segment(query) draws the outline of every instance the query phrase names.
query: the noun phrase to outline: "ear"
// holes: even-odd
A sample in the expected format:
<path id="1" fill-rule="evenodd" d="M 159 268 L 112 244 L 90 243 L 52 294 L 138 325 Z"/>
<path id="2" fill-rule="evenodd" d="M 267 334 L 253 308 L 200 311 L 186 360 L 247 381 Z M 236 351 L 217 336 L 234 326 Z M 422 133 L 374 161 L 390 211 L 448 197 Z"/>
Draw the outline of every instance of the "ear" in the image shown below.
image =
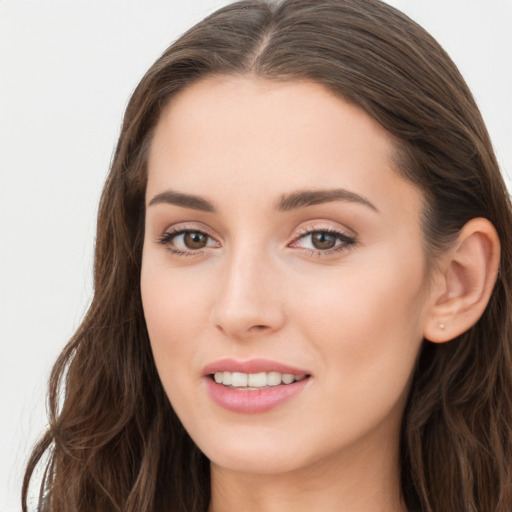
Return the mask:
<path id="1" fill-rule="evenodd" d="M 459 234 L 455 244 L 447 253 L 440 257 L 431 288 L 430 307 L 424 328 L 424 338 L 436 343 L 442 343 L 453 339 L 471 328 L 480 318 L 488 303 L 497 277 L 500 259 L 500 240 L 494 227 L 488 219 L 476 218 L 466 223 Z"/>

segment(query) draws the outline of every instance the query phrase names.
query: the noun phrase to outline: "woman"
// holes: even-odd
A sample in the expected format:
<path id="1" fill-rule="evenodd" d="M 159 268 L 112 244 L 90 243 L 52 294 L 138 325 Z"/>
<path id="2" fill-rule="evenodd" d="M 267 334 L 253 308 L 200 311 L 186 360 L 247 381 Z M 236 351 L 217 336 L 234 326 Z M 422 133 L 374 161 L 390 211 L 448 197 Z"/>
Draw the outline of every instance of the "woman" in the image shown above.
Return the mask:
<path id="1" fill-rule="evenodd" d="M 225 7 L 193 28 L 168 49 L 143 78 L 128 105 L 116 154 L 100 205 L 95 265 L 95 295 L 87 316 L 53 369 L 50 393 L 50 429 L 33 452 L 24 482 L 24 511 L 29 481 L 38 461 L 49 451 L 40 504 L 41 511 L 163 510 L 190 511 L 254 510 L 505 511 L 512 507 L 511 450 L 511 205 L 483 122 L 470 93 L 452 62 L 432 38 L 405 16 L 378 0 L 290 0 L 275 4 L 251 0 Z"/>

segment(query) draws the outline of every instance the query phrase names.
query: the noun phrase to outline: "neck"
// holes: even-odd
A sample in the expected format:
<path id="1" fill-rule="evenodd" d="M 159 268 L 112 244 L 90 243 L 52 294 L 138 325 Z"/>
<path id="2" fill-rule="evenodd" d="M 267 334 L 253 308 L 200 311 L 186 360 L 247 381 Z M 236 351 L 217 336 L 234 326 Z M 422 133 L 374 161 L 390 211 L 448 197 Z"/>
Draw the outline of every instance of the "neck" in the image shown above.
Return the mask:
<path id="1" fill-rule="evenodd" d="M 288 509 L 297 512 L 320 510 L 327 512 L 407 512 L 401 496 L 397 441 L 384 449 L 381 445 L 377 450 L 365 449 L 360 446 L 353 450 L 347 449 L 342 453 L 333 454 L 319 462 L 313 463 L 300 469 L 279 474 L 256 474 L 248 472 L 235 472 L 212 464 L 212 494 L 209 512 L 226 512 L 234 510 L 243 510 L 247 512 L 281 512 Z"/>

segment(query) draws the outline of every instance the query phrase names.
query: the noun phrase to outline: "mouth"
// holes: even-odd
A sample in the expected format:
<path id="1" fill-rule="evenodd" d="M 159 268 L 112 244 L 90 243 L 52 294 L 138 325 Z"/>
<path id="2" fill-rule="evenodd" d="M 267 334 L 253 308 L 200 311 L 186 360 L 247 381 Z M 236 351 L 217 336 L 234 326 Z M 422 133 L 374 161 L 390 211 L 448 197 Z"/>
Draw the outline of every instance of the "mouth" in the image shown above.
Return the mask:
<path id="1" fill-rule="evenodd" d="M 231 412 L 247 414 L 262 413 L 283 405 L 304 392 L 313 375 L 309 372 L 274 361 L 263 359 L 254 359 L 247 361 L 239 361 L 231 359 L 224 359 L 208 365 L 203 371 L 207 391 L 210 397 L 217 405 Z"/>
<path id="2" fill-rule="evenodd" d="M 215 382 L 231 389 L 246 390 L 255 390 L 266 389 L 277 386 L 284 385 L 289 385 L 303 380 L 310 377 L 308 374 L 303 374 L 283 373 L 276 371 L 250 373 L 223 371 L 218 371 L 210 374 L 210 378 Z"/>

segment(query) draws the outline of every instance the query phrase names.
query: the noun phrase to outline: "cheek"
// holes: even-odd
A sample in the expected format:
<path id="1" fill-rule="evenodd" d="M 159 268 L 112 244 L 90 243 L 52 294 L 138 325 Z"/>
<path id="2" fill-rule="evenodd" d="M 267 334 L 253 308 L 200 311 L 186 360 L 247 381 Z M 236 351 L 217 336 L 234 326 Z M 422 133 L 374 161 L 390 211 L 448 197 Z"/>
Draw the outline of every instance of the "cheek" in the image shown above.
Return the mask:
<path id="1" fill-rule="evenodd" d="M 349 384 L 354 394 L 382 399 L 386 397 L 396 397 L 407 387 L 422 341 L 422 328 L 426 298 L 425 275 L 421 257 L 407 260 L 394 253 L 386 257 L 382 254 L 370 265 L 353 266 L 342 269 L 337 278 L 331 277 L 309 284 L 309 294 L 293 294 L 297 299 L 295 317 L 303 319 L 301 329 L 314 344 L 322 364 L 329 387 Z M 308 313 L 299 316 L 298 309 Z"/>
<path id="2" fill-rule="evenodd" d="M 192 341 L 199 338 L 199 327 L 205 323 L 197 303 L 186 293 L 180 293 L 180 288 L 184 283 L 168 280 L 165 272 L 157 272 L 154 266 L 149 273 L 143 270 L 141 277 L 141 290 L 144 313 L 155 364 L 163 387 L 169 400 L 175 410 L 181 412 L 189 410 L 199 409 L 201 398 L 198 392 L 198 387 L 191 385 L 191 369 L 195 368 L 194 360 L 197 355 L 197 348 Z"/>
<path id="3" fill-rule="evenodd" d="M 146 324 L 156 365 L 165 387 L 168 392 L 171 388 L 169 381 L 179 381 L 193 362 L 196 352 L 193 340 L 198 338 L 207 321 L 206 315 L 207 309 L 201 303 L 205 298 L 205 294 L 200 292 L 197 280 L 186 272 L 170 272 L 168 268 L 149 258 L 143 261 L 141 277 L 141 294 Z"/>
<path id="4" fill-rule="evenodd" d="M 297 310 L 308 311 L 308 315 L 303 315 L 303 319 L 309 319 L 313 327 L 320 336 L 325 329 L 337 329 L 342 337 L 353 338 L 362 331 L 380 330 L 384 333 L 392 329 L 418 330 L 424 295 L 421 277 L 411 272 L 402 272 L 397 268 L 395 272 L 388 267 L 385 271 L 373 270 L 365 270 L 361 272 L 351 269 L 339 276 L 329 276 L 323 281 L 309 282 L 307 293 L 295 293 Z"/>

